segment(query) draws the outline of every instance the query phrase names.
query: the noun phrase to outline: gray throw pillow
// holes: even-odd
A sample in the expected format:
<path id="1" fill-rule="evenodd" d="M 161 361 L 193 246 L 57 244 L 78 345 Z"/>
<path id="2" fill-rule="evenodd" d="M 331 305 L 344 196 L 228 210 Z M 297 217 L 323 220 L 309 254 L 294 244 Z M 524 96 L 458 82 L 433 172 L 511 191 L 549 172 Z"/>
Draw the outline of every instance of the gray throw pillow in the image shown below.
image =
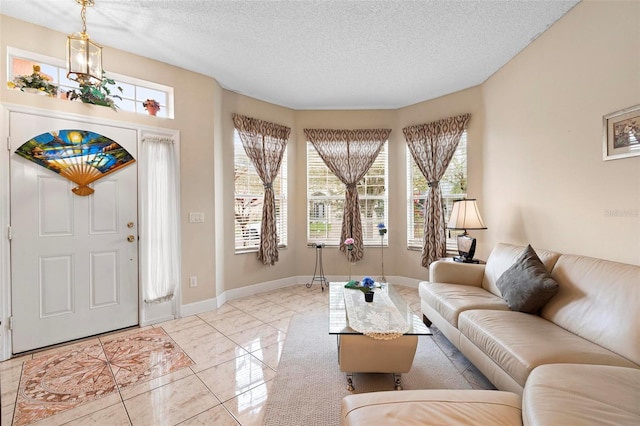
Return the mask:
<path id="1" fill-rule="evenodd" d="M 512 266 L 503 273 L 496 282 L 497 287 L 501 292 L 508 305 L 511 310 L 534 314 L 538 312 L 557 292 L 559 287 L 558 283 L 552 278 L 542 262 L 529 244 L 524 251 Z"/>

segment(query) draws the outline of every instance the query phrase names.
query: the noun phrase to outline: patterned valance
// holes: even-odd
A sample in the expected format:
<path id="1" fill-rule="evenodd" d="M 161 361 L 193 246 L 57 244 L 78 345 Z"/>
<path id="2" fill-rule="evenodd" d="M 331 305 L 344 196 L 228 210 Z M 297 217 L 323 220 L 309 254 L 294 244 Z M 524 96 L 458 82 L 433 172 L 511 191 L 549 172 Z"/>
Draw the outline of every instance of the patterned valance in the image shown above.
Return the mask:
<path id="1" fill-rule="evenodd" d="M 291 129 L 283 125 L 278 124 L 238 114 L 233 114 L 233 120 L 235 128 L 240 134 L 253 135 L 259 135 L 266 137 L 273 138 L 277 140 L 288 140 Z"/>

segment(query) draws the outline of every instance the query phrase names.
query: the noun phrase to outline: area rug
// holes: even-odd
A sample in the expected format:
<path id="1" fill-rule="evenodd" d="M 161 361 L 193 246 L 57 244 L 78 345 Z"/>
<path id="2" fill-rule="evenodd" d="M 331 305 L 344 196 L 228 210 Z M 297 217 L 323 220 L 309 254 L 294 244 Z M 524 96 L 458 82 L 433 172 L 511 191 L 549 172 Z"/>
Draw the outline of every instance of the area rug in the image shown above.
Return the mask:
<path id="1" fill-rule="evenodd" d="M 160 327 L 131 333 L 101 337 L 98 343 L 91 343 L 25 361 L 18 392 L 13 424 L 18 425 L 28 424 L 111 394 L 125 387 L 161 376 L 193 364 L 191 360 Z"/>
<path id="2" fill-rule="evenodd" d="M 348 392 L 345 373 L 340 371 L 337 358 L 337 336 L 328 334 L 328 316 L 324 314 L 315 316 L 296 316 L 292 319 L 281 358 L 267 404 L 264 421 L 265 426 L 324 425 L 322 426 L 340 425 L 340 405 L 343 397 L 353 393 L 358 393 L 394 390 L 393 374 L 353 374 L 355 392 Z M 471 389 L 471 385 L 467 382 L 433 340 L 432 336 L 420 336 L 415 358 L 410 372 L 402 375 L 402 385 L 404 390 L 417 389 Z M 363 357 L 372 355 L 363 353 Z"/>

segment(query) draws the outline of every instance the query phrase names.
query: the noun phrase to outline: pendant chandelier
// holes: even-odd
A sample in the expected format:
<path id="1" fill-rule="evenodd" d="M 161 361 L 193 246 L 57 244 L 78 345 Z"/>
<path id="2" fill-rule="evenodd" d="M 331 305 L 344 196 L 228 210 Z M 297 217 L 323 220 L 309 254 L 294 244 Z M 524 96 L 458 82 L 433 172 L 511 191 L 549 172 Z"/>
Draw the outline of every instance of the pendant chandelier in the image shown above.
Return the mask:
<path id="1" fill-rule="evenodd" d="M 67 78 L 78 82 L 85 85 L 96 85 L 101 82 L 103 73 L 102 66 L 102 47 L 90 40 L 86 30 L 86 6 L 94 6 L 94 0 L 76 0 L 76 2 L 82 6 L 81 15 L 83 26 L 81 33 L 73 33 L 67 37 Z"/>

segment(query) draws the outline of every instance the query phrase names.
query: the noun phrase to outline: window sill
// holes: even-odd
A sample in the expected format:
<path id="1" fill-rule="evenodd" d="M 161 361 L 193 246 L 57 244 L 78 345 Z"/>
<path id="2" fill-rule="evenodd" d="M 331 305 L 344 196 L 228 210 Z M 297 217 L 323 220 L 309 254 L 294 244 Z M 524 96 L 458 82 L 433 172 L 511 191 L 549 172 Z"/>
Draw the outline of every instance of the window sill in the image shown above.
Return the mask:
<path id="1" fill-rule="evenodd" d="M 239 255 L 251 253 L 257 253 L 259 249 L 259 247 L 250 247 L 252 248 L 240 249 L 236 249 L 234 253 L 235 255 Z M 284 250 L 288 249 L 286 245 L 277 246 L 279 250 Z"/>

